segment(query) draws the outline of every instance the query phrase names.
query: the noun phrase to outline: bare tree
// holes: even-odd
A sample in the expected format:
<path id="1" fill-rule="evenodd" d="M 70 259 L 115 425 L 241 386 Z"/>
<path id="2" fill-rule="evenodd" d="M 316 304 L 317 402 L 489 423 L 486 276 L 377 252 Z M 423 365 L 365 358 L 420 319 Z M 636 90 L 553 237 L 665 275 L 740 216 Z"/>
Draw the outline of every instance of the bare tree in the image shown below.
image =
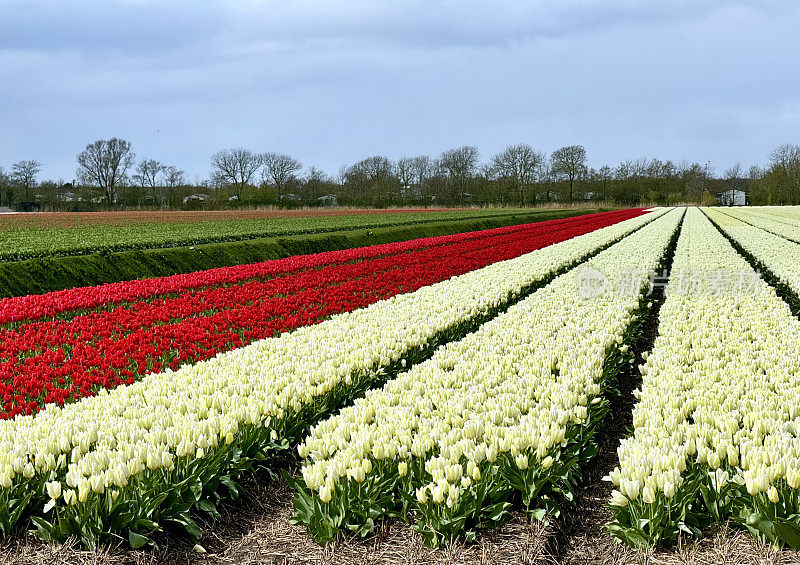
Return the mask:
<path id="1" fill-rule="evenodd" d="M 185 172 L 177 167 L 171 165 L 164 167 L 164 185 L 170 188 L 175 188 L 185 184 Z"/>
<path id="2" fill-rule="evenodd" d="M 439 160 L 440 165 L 444 171 L 448 180 L 451 198 L 461 204 L 469 186 L 476 173 L 477 169 L 479 153 L 477 148 L 473 146 L 463 146 L 458 148 L 448 150 L 442 153 Z"/>
<path id="3" fill-rule="evenodd" d="M 172 206 L 175 198 L 175 190 L 179 187 L 185 184 L 185 178 L 184 171 L 170 165 L 171 166 L 164 166 L 163 171 L 164 184 L 167 189 L 167 196 L 169 205 Z"/>
<path id="4" fill-rule="evenodd" d="M 401 188 L 401 190 L 405 196 L 409 196 L 412 191 L 412 187 L 416 176 L 414 168 L 414 158 L 408 157 L 403 157 L 398 160 L 395 166 L 395 175 L 399 181 Z"/>
<path id="5" fill-rule="evenodd" d="M 41 169 L 41 163 L 34 160 L 25 160 L 12 164 L 11 180 L 25 190 L 25 200 L 30 202 L 30 189 L 36 186 L 36 177 Z"/>
<path id="6" fill-rule="evenodd" d="M 724 175 L 726 188 L 726 193 L 724 194 L 723 203 L 726 203 L 731 206 L 736 204 L 736 191 L 744 191 L 745 187 L 745 180 L 742 176 L 742 168 L 741 163 L 737 163 L 724 171 Z"/>
<path id="7" fill-rule="evenodd" d="M 544 188 L 545 201 L 550 202 L 552 196 L 553 182 L 553 177 L 550 170 L 550 164 L 549 159 L 545 159 L 539 167 L 536 180 L 539 185 Z"/>
<path id="8" fill-rule="evenodd" d="M 740 182 L 742 179 L 742 164 L 737 162 L 736 164 L 725 170 L 724 175 L 728 185 L 734 189 L 738 189 Z"/>
<path id="9" fill-rule="evenodd" d="M 3 201 L 3 197 L 5 196 L 6 202 L 9 207 L 13 204 L 14 198 L 14 186 L 9 175 L 5 171 L 1 165 L 0 168 L 0 205 Z"/>
<path id="10" fill-rule="evenodd" d="M 528 144 L 522 143 L 508 147 L 503 151 L 493 156 L 490 166 L 490 172 L 500 178 L 507 179 L 511 181 L 518 196 L 519 203 L 525 205 L 525 194 L 530 185 L 535 181 L 538 171 L 545 159 L 544 154 L 535 150 Z"/>
<path id="11" fill-rule="evenodd" d="M 580 178 L 586 171 L 586 153 L 585 149 L 582 145 L 564 146 L 551 154 L 551 172 L 557 177 L 569 181 L 569 202 L 573 201 L 574 184 L 575 180 Z"/>
<path id="12" fill-rule="evenodd" d="M 251 182 L 252 178 L 261 165 L 261 155 L 242 148 L 236 148 L 222 150 L 212 155 L 211 160 L 212 165 L 215 169 L 214 174 L 217 180 L 224 184 L 235 187 L 236 195 L 241 202 L 242 190 Z"/>
<path id="13" fill-rule="evenodd" d="M 413 158 L 413 167 L 416 178 L 415 182 L 421 186 L 435 171 L 436 165 L 432 159 L 426 155 L 421 155 Z"/>
<path id="14" fill-rule="evenodd" d="M 282 195 L 287 184 L 292 178 L 295 172 L 300 170 L 302 166 L 301 162 L 294 158 L 288 155 L 275 153 L 265 153 L 260 157 L 265 169 L 262 172 L 262 180 L 275 186 L 279 196 Z"/>
<path id="15" fill-rule="evenodd" d="M 308 202 L 314 202 L 328 190 L 333 180 L 322 170 L 312 166 L 304 177 L 304 182 L 303 191 Z"/>
<path id="16" fill-rule="evenodd" d="M 156 189 L 159 186 L 158 175 L 164 171 L 165 165 L 158 161 L 153 159 L 144 159 L 136 166 L 136 171 L 132 178 L 136 182 L 144 189 L 149 188 L 152 194 L 153 198 L 157 198 Z"/>
<path id="17" fill-rule="evenodd" d="M 797 196 L 800 192 L 800 145 L 784 144 L 773 150 L 770 154 L 770 165 L 764 177 L 767 189 L 767 204 L 777 203 L 786 204 L 797 201 Z"/>
<path id="18" fill-rule="evenodd" d="M 601 199 L 604 199 L 608 198 L 608 190 L 609 184 L 613 177 L 613 169 L 607 165 L 602 165 L 598 170 L 598 175 L 602 190 Z"/>
<path id="19" fill-rule="evenodd" d="M 133 164 L 135 157 L 130 142 L 116 138 L 112 138 L 108 140 L 98 140 L 88 146 L 76 157 L 79 165 L 77 176 L 87 184 L 97 186 L 103 191 L 106 202 L 111 205 L 116 202 L 116 192 L 118 187 L 124 185 L 127 171 Z"/>
<path id="20" fill-rule="evenodd" d="M 416 190 L 420 199 L 425 199 L 426 195 L 426 188 L 428 179 L 435 174 L 437 166 L 436 162 L 427 155 L 420 155 L 412 159 L 415 178 L 413 182 L 416 186 Z"/>
<path id="21" fill-rule="evenodd" d="M 345 184 L 351 197 L 368 197 L 374 205 L 384 205 L 395 196 L 398 190 L 399 181 L 395 174 L 395 166 L 386 156 L 374 156 L 362 160 L 346 169 L 344 176 Z"/>
<path id="22" fill-rule="evenodd" d="M 788 175 L 795 173 L 800 172 L 800 145 L 787 144 L 783 144 L 773 150 L 770 154 L 770 160 L 772 167 L 782 169 Z"/>

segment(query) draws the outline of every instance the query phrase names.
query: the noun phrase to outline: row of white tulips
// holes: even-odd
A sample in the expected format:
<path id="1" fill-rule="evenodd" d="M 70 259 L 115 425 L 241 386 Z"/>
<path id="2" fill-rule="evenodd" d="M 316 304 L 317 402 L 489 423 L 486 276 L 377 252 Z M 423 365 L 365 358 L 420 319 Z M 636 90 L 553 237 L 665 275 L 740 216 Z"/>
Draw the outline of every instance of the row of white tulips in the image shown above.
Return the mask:
<path id="1" fill-rule="evenodd" d="M 782 237 L 796 243 L 800 243 L 800 221 L 792 221 L 788 224 L 785 219 L 768 213 L 763 213 L 747 207 L 740 208 L 729 208 L 719 209 L 719 212 L 727 215 L 733 218 L 743 221 L 768 232 Z"/>
<path id="2" fill-rule="evenodd" d="M 800 546 L 800 331 L 800 322 L 767 282 L 759 279 L 749 292 L 735 293 L 684 292 L 672 284 L 660 313 L 659 334 L 645 364 L 640 367 L 644 379 L 633 414 L 634 433 L 618 449 L 620 466 L 608 476 L 615 486 L 611 501 L 615 517 L 611 530 L 630 545 L 672 544 L 681 531 L 697 535 L 710 521 L 732 519 L 772 542 Z M 746 260 L 738 254 L 699 209 L 688 210 L 673 262 L 673 272 L 697 270 L 740 272 L 751 269 Z"/>
<path id="3" fill-rule="evenodd" d="M 759 216 L 788 225 L 793 226 L 800 231 L 800 208 L 796 207 L 784 206 L 786 207 L 746 207 L 737 209 L 748 214 Z"/>
<path id="4" fill-rule="evenodd" d="M 750 255 L 781 283 L 785 285 L 796 296 L 800 295 L 800 244 L 796 243 L 725 214 L 714 208 L 703 208 L 706 214 L 721 230 L 741 247 L 746 253 Z"/>
<path id="5" fill-rule="evenodd" d="M 395 371 L 428 355 L 438 344 L 459 337 L 507 306 L 508 302 L 590 254 L 622 238 L 665 212 L 660 211 L 630 220 L 376 304 L 273 339 L 267 339 L 178 370 L 149 375 L 131 386 L 122 387 L 61 407 L 51 405 L 37 415 L 0 422 L 0 531 L 7 535 L 24 510 L 31 509 L 42 536 L 58 540 L 74 534 L 91 543 L 98 537 L 128 533 L 133 546 L 149 542 L 142 534 L 169 524 L 196 536 L 200 534 L 189 513 L 196 506 L 214 513 L 213 500 L 226 490 L 237 493 L 236 474 L 300 440 L 310 424 Z"/>
<path id="6" fill-rule="evenodd" d="M 790 219 L 794 221 L 800 222 L 800 206 L 763 206 L 759 207 L 753 207 L 753 209 L 770 215 Z"/>
<path id="7" fill-rule="evenodd" d="M 319 543 L 331 541 L 341 528 L 367 534 L 381 517 L 414 515 L 417 528 L 431 545 L 480 527 L 497 524 L 507 517 L 513 492 L 518 492 L 528 509 L 553 510 L 557 496 L 568 496 L 582 459 L 591 455 L 591 437 L 597 421 L 607 408 L 603 389 L 624 363 L 633 363 L 629 342 L 648 302 L 645 292 L 650 273 L 656 270 L 683 216 L 683 209 L 672 211 L 550 283 L 467 337 L 437 350 L 433 357 L 367 394 L 335 416 L 316 425 L 298 451 L 303 460 L 302 478 L 294 482 L 297 519 Z"/>

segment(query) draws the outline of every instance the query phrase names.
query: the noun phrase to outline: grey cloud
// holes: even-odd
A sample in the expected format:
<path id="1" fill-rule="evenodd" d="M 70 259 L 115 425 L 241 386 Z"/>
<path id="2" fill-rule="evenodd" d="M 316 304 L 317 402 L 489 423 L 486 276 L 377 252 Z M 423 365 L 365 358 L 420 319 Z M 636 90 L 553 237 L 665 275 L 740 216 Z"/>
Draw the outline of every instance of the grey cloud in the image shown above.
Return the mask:
<path id="1" fill-rule="evenodd" d="M 313 0 L 242 2 L 238 3 L 201 1 L 165 2 L 141 1 L 113 2 L 98 1 L 86 2 L 61 1 L 44 3 L 21 0 L 5 0 L 0 25 L 0 47 L 21 50 L 75 50 L 101 55 L 134 52 L 147 55 L 220 41 L 233 45 L 266 40 L 295 47 L 309 41 L 360 41 L 429 47 L 504 46 L 538 37 L 569 35 L 634 22 L 663 22 L 695 19 L 733 3 L 720 0 L 677 0 L 668 2 L 608 0 L 587 0 L 568 2 L 524 2 L 509 0 L 489 2 L 476 0 L 375 2 L 366 0 L 317 1 Z M 739 3 L 760 10 L 775 10 L 785 2 L 776 1 Z"/>
<path id="2" fill-rule="evenodd" d="M 237 145 L 290 152 L 333 173 L 340 165 L 377 152 L 394 156 L 433 152 L 468 142 L 479 146 L 485 159 L 508 143 L 527 141 L 547 151 L 567 143 L 585 143 L 592 165 L 643 156 L 728 163 L 762 161 L 771 147 L 797 136 L 797 6 L 792 2 L 621 2 L 578 1 L 555 3 L 508 2 L 260 2 L 220 3 L 84 2 L 37 4 L 4 1 L 0 6 L 0 71 L 9 87 L 0 91 L 0 165 L 28 157 L 45 162 L 45 176 L 72 178 L 75 154 L 91 140 L 114 135 L 131 139 L 138 154 L 176 163 L 193 174 L 206 175 L 209 155 L 220 147 Z"/>

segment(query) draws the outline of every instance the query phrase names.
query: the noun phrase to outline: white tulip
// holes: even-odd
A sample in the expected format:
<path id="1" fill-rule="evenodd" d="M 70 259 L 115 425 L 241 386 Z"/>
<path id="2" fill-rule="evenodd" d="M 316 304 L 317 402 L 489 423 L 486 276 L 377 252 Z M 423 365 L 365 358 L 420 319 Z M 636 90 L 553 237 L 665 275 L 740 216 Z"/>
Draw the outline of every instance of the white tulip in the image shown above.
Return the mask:
<path id="1" fill-rule="evenodd" d="M 692 457 L 705 468 L 718 491 L 731 482 L 744 485 L 751 497 L 764 493 L 777 504 L 780 480 L 793 489 L 800 488 L 800 463 L 794 454 L 800 452 L 800 439 L 794 435 L 800 400 L 800 323 L 782 299 L 755 272 L 703 213 L 707 214 L 723 232 L 769 267 L 782 282 L 795 289 L 800 271 L 800 245 L 765 232 L 781 223 L 756 210 L 688 209 L 672 266 L 673 278 L 659 316 L 658 336 L 642 370 L 641 394 L 633 412 L 634 436 L 623 440 L 618 451 L 621 466 L 613 472 L 619 478 L 622 492 L 637 479 L 656 483 L 670 500 L 683 483 L 687 457 Z M 700 273 L 705 282 L 719 284 L 726 273 L 751 285 L 740 292 L 681 292 L 679 274 Z M 643 492 L 641 504 L 651 497 Z M 619 498 L 612 494 L 612 505 Z"/>

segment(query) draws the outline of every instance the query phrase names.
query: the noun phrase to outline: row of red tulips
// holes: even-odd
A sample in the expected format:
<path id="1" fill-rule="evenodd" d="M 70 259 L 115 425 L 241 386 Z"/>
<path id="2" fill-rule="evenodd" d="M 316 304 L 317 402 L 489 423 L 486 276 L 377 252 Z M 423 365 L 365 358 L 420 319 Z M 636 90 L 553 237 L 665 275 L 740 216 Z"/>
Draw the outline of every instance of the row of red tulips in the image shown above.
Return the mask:
<path id="1" fill-rule="evenodd" d="M 292 257 L 252 264 L 216 268 L 198 272 L 155 278 L 68 289 L 45 294 L 0 299 L 0 326 L 19 321 L 29 321 L 52 317 L 65 312 L 95 308 L 116 304 L 123 304 L 159 296 L 175 294 L 207 287 L 229 285 L 252 279 L 259 279 L 326 266 L 412 251 L 427 247 L 441 246 L 526 230 L 536 226 L 541 229 L 553 229 L 581 224 L 588 220 L 601 217 L 613 218 L 619 215 L 623 220 L 635 211 L 623 210 L 492 229 L 373 246 Z"/>
<path id="2" fill-rule="evenodd" d="M 39 321 L 24 323 L 13 329 L 0 329 L 0 392 L 4 401 L 0 418 L 35 412 L 48 402 L 60 403 L 93 394 L 101 387 L 109 388 L 132 381 L 147 373 L 180 366 L 294 328 L 318 322 L 328 316 L 361 307 L 396 294 L 409 291 L 594 230 L 643 213 L 639 210 L 627 210 L 480 232 L 308 256 L 166 278 L 96 287 L 98 297 L 93 297 L 91 288 L 51 294 L 69 296 L 71 308 L 100 310 L 77 314 L 69 319 L 43 319 L 47 314 L 38 314 Z M 46 305 L 37 311 L 67 313 L 71 309 L 50 295 L 25 298 L 34 303 L 37 297 Z M 74 300 L 82 291 L 88 299 L 82 303 Z M 106 287 L 117 287 L 113 293 L 105 292 Z"/>

